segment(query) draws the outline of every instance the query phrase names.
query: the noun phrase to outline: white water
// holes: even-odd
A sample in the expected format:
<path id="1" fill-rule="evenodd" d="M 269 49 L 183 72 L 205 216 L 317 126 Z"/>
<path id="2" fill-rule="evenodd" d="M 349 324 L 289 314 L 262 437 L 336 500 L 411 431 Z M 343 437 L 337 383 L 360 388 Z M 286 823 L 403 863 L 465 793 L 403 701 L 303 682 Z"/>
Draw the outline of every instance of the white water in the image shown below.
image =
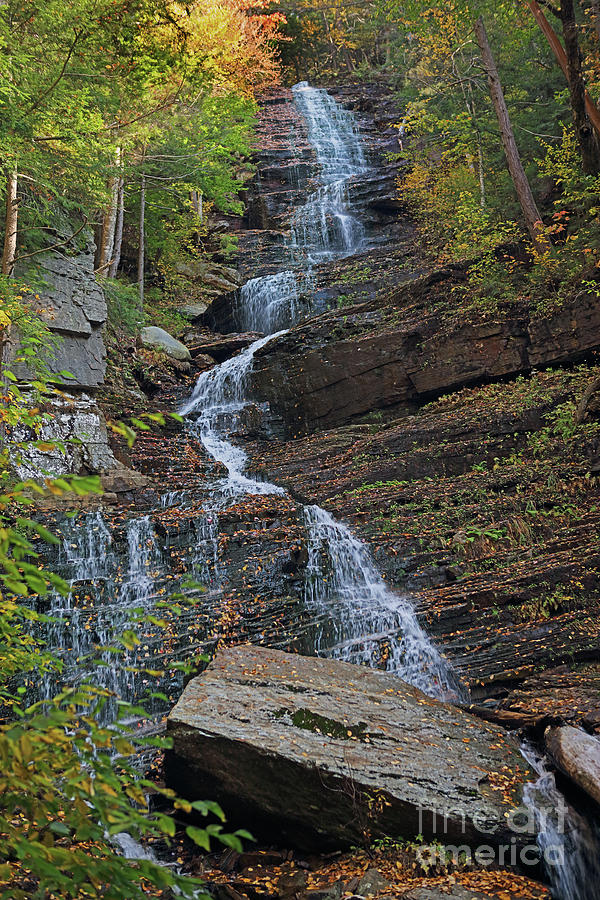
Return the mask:
<path id="1" fill-rule="evenodd" d="M 522 749 L 523 755 L 539 775 L 538 781 L 525 785 L 523 802 L 532 812 L 537 834 L 537 843 L 542 857 L 544 868 L 552 889 L 552 896 L 558 900 L 597 900 L 600 895 L 600 828 L 568 805 L 556 785 L 554 774 L 548 770 L 540 756 L 530 746 L 524 745 Z"/>
<path id="2" fill-rule="evenodd" d="M 130 628 L 132 612 L 138 609 L 151 610 L 155 604 L 155 576 L 160 554 L 150 516 L 132 518 L 124 525 L 124 548 L 117 553 L 112 535 L 101 512 L 97 511 L 63 523 L 61 528 L 63 541 L 57 562 L 73 591 L 66 597 L 56 592 L 50 594 L 50 607 L 44 610 L 52 619 L 44 625 L 44 642 L 64 662 L 61 673 L 45 673 L 36 687 L 41 699 L 52 697 L 60 683 L 76 682 L 93 673 L 94 681 L 114 693 L 116 697 L 134 698 L 136 690 L 136 676 L 132 669 L 135 653 L 125 651 L 117 662 L 112 651 L 98 649 L 114 646 L 116 638 Z M 105 722 L 113 719 L 116 708 L 114 703 L 107 703 L 101 718 Z"/>
<path id="3" fill-rule="evenodd" d="M 260 339 L 236 356 L 200 375 L 190 399 L 180 411 L 183 416 L 194 416 L 193 429 L 211 457 L 227 471 L 227 476 L 219 481 L 214 487 L 221 496 L 220 506 L 223 499 L 245 494 L 283 493 L 282 489 L 266 482 L 260 482 L 244 475 L 248 457 L 243 450 L 229 441 L 225 435 L 236 428 L 240 415 L 248 405 L 247 394 L 247 378 L 252 366 L 254 354 L 278 333 Z"/>
<path id="4" fill-rule="evenodd" d="M 291 268 L 274 274 L 250 280 L 241 288 L 237 313 L 241 329 L 262 332 L 267 335 L 292 325 L 298 320 L 300 296 L 309 293 L 313 285 L 313 268 L 323 262 L 357 253 L 365 246 L 367 235 L 361 220 L 351 207 L 348 191 L 349 183 L 369 170 L 353 114 L 335 102 L 325 90 L 313 88 L 303 81 L 293 88 L 294 103 L 306 121 L 309 140 L 314 150 L 320 170 L 318 187 L 293 214 L 290 231 L 285 241 L 284 250 Z"/>
<path id="5" fill-rule="evenodd" d="M 368 170 L 353 115 L 340 107 L 325 91 L 312 88 L 304 83 L 293 88 L 296 105 L 307 121 L 309 137 L 321 166 L 320 185 L 294 216 L 289 244 L 291 259 L 303 262 L 304 269 L 297 274 L 288 271 L 251 280 L 242 292 L 241 327 L 269 332 L 237 356 L 199 377 L 191 398 L 181 410 L 211 457 L 228 473 L 215 482 L 215 512 L 230 499 L 243 494 L 283 493 L 281 488 L 267 482 L 259 482 L 244 475 L 247 455 L 230 440 L 250 399 L 248 379 L 256 352 L 284 331 L 273 331 L 284 319 L 292 325 L 299 313 L 296 306 L 298 283 L 311 277 L 311 267 L 318 261 L 346 256 L 364 246 L 365 228 L 347 204 L 347 182 Z M 310 546 L 305 600 L 322 624 L 315 651 L 353 662 L 386 668 L 433 696 L 458 700 L 460 689 L 456 676 L 424 633 L 408 600 L 388 589 L 371 558 L 367 547 L 322 509 L 312 505 L 303 511 Z"/>
<path id="6" fill-rule="evenodd" d="M 330 627 L 322 629 L 316 648 L 318 652 L 363 665 L 380 665 L 427 693 L 455 701 L 466 698 L 454 673 L 431 642 L 419 624 L 412 606 L 406 598 L 390 590 L 376 568 L 366 545 L 357 539 L 346 526 L 335 521 L 329 513 L 317 506 L 307 506 L 304 511 L 309 537 L 309 555 L 306 592 L 307 604 L 317 612 L 329 617 Z"/>

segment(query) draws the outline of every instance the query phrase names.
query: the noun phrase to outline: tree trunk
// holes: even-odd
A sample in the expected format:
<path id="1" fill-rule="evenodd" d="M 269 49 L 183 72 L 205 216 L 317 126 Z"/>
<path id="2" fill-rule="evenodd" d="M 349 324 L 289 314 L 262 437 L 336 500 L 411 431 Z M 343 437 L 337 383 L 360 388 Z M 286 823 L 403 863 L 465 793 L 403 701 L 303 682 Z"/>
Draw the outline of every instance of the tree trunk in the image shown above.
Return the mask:
<path id="1" fill-rule="evenodd" d="M 108 274 L 108 269 L 111 263 L 114 244 L 117 215 L 119 188 L 121 179 L 119 174 L 110 175 L 108 183 L 109 202 L 103 216 L 99 250 L 96 271 L 103 274 Z M 117 148 L 115 156 L 115 164 L 119 168 L 121 160 L 121 149 Z"/>
<path id="2" fill-rule="evenodd" d="M 145 266 L 145 207 L 146 181 L 145 176 L 143 173 L 141 177 L 140 197 L 139 220 L 139 240 L 138 249 L 137 276 L 139 295 L 139 306 L 140 312 L 143 312 L 144 304 L 144 288 Z"/>
<path id="3" fill-rule="evenodd" d="M 483 63 L 487 73 L 490 93 L 497 117 L 508 166 L 530 235 L 535 246 L 541 252 L 548 248 L 548 243 L 540 228 L 541 218 L 520 158 L 495 62 L 483 20 L 480 16 L 475 25 L 475 32 L 482 55 Z"/>
<path id="4" fill-rule="evenodd" d="M 117 211 L 114 240 L 114 244 L 112 252 L 112 257 L 109 270 L 109 277 L 114 278 L 116 277 L 120 262 L 122 245 L 124 217 L 124 179 L 122 176 L 119 181 L 117 204 Z"/>
<path id="5" fill-rule="evenodd" d="M 202 191 L 198 191 L 194 190 L 191 193 L 192 208 L 200 224 L 202 223 L 203 215 L 203 196 Z"/>
<path id="6" fill-rule="evenodd" d="M 572 25 L 567 28 L 569 35 L 569 52 L 577 57 L 574 69 L 556 33 L 535 0 L 528 0 L 528 4 L 540 28 L 544 34 L 569 84 L 573 117 L 578 138 L 584 171 L 588 171 L 587 166 L 594 165 L 594 155 L 600 162 L 600 154 L 597 149 L 600 138 L 600 111 L 585 88 L 581 68 L 581 59 L 572 1 L 570 5 L 573 14 Z M 583 137 L 585 146 L 585 151 L 578 124 L 583 122 L 584 131 Z M 563 35 L 567 46 L 567 35 L 565 31 L 565 19 L 563 19 Z M 578 82 L 573 93 L 573 78 Z M 595 134 L 590 134 L 590 125 L 594 128 Z M 576 114 L 574 102 L 579 106 Z M 581 98 L 583 92 L 583 109 Z M 584 121 L 586 116 L 588 121 Z"/>
<path id="7" fill-rule="evenodd" d="M 202 191 L 192 190 L 190 193 L 190 197 L 194 216 L 197 224 L 201 225 L 203 217 L 203 196 Z M 196 245 L 200 245 L 201 238 L 199 230 L 196 230 L 194 236 Z"/>
<path id="8" fill-rule="evenodd" d="M 15 262 L 18 230 L 18 174 L 15 166 L 7 176 L 6 189 L 6 200 L 5 233 L 2 260 L 2 274 L 8 277 L 12 276 Z M 4 326 L 0 326 L 0 383 L 3 387 L 4 393 L 7 393 L 7 383 L 4 374 L 4 362 L 10 339 L 10 322 Z M 5 438 L 5 424 L 0 423 L 0 446 L 3 446 Z"/>
<path id="9" fill-rule="evenodd" d="M 6 204 L 5 231 L 2 262 L 2 274 L 8 276 L 12 275 L 14 267 L 16 253 L 18 226 L 18 201 L 17 197 L 18 183 L 17 169 L 13 168 L 7 177 L 6 190 Z"/>
<path id="10" fill-rule="evenodd" d="M 582 57 L 580 48 L 573 0 L 561 0 L 561 14 L 563 35 L 565 46 L 570 97 L 574 123 L 579 143 L 583 170 L 589 174 L 597 174 L 600 170 L 600 145 L 587 113 L 586 104 L 586 94 L 582 68 Z"/>

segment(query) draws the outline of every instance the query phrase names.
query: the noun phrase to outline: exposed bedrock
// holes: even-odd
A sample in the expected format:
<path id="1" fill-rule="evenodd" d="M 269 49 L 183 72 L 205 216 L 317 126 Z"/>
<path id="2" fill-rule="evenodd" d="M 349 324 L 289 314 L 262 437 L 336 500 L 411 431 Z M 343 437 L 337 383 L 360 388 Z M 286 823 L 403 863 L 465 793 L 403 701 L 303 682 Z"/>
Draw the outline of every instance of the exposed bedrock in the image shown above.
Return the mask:
<path id="1" fill-rule="evenodd" d="M 470 384 L 513 376 L 536 367 L 572 363 L 600 346 L 600 310 L 592 298 L 579 297 L 542 320 L 534 320 L 523 310 L 496 322 L 471 320 L 450 326 L 443 313 L 429 309 L 443 291 L 450 292 L 461 271 L 443 270 L 404 285 L 397 290 L 363 304 L 332 311 L 303 323 L 266 345 L 256 354 L 253 383 L 256 393 L 284 418 L 293 433 L 334 427 L 345 424 L 378 409 L 410 409 L 432 398 Z"/>
<path id="2" fill-rule="evenodd" d="M 51 372 L 69 371 L 75 378 L 65 380 L 69 388 L 91 390 L 98 388 L 103 381 L 105 372 L 105 350 L 102 333 L 107 316 L 107 309 L 104 294 L 94 275 L 93 246 L 90 242 L 85 251 L 69 255 L 57 251 L 41 254 L 37 259 L 34 284 L 37 288 L 33 305 L 38 307 L 45 324 L 58 338 L 56 345 L 48 355 L 46 362 Z M 28 372 L 17 366 L 16 373 L 19 377 L 26 377 Z M 25 281 L 32 273 L 25 271 L 22 275 Z"/>
<path id="3" fill-rule="evenodd" d="M 531 836 L 511 830 L 514 810 L 519 807 L 522 785 L 532 776 L 515 743 L 502 731 L 452 706 L 433 700 L 390 674 L 337 661 L 309 658 L 247 645 L 219 652 L 205 672 L 190 682 L 168 719 L 168 732 L 174 743 L 167 760 L 167 782 L 189 798 L 216 797 L 233 820 L 288 845 L 318 850 L 361 842 L 368 837 L 425 835 L 456 844 L 509 844 L 513 836 L 520 844 L 535 841 Z"/>

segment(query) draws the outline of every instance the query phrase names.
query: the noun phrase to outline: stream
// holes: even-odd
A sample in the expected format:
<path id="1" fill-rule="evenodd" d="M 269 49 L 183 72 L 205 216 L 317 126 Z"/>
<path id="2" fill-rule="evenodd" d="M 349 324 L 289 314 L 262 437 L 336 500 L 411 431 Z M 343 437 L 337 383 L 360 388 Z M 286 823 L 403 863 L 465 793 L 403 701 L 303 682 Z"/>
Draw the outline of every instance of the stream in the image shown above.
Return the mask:
<path id="1" fill-rule="evenodd" d="M 154 525 L 152 513 L 109 523 L 100 510 L 64 523 L 58 570 L 75 588 L 69 599 L 54 595 L 46 611 L 56 619 L 44 636 L 48 645 L 65 660 L 61 681 L 73 681 L 89 673 L 81 662 L 92 657 L 95 644 L 109 645 L 117 633 L 136 626 L 140 642 L 118 662 L 107 651 L 94 677 L 130 702 L 139 702 L 148 688 L 131 669 L 142 664 L 151 668 L 152 658 L 184 658 L 190 645 L 205 646 L 208 625 L 219 617 L 225 577 L 219 566 L 220 519 L 244 497 L 288 496 L 280 486 L 246 475 L 247 455 L 234 439 L 252 399 L 250 387 L 254 357 L 271 340 L 293 327 L 307 311 L 298 298 L 309 293 L 317 265 L 356 254 L 369 247 L 369 233 L 350 201 L 348 186 L 369 170 L 354 117 L 323 90 L 301 83 L 293 88 L 294 103 L 307 124 L 309 140 L 320 166 L 320 175 L 305 203 L 294 211 L 284 248 L 287 265 L 280 272 L 249 280 L 239 291 L 236 314 L 240 330 L 260 332 L 265 335 L 239 354 L 199 376 L 192 394 L 180 410 L 187 427 L 214 463 L 214 473 L 200 508 L 194 508 L 194 534 L 190 546 L 184 547 L 187 575 L 205 586 L 194 593 L 195 604 L 169 619 L 166 627 L 147 623 L 130 626 L 129 619 L 134 609 L 150 613 L 169 590 L 179 589 L 181 581 L 169 574 L 168 547 Z M 355 537 L 349 528 L 318 506 L 297 507 L 307 550 L 307 561 L 295 603 L 312 623 L 310 653 L 387 669 L 435 698 L 466 702 L 469 696 L 459 677 L 425 633 L 408 598 L 390 589 L 377 569 L 366 544 Z M 564 866 L 559 875 L 550 871 L 556 896 L 571 900 L 591 896 L 567 883 Z M 196 503 L 185 492 L 172 490 L 161 497 L 161 509 Z M 177 697 L 183 685 L 177 672 L 156 688 L 170 698 Z M 151 718 L 165 715 L 165 701 L 154 698 L 147 707 Z M 44 697 L 55 692 L 57 676 L 49 677 L 37 688 Z M 117 708 L 107 706 L 102 714 L 113 719 Z M 550 790 L 548 779 L 536 788 Z M 528 799 L 535 806 L 535 788 Z M 579 859 L 571 845 L 570 859 Z"/>

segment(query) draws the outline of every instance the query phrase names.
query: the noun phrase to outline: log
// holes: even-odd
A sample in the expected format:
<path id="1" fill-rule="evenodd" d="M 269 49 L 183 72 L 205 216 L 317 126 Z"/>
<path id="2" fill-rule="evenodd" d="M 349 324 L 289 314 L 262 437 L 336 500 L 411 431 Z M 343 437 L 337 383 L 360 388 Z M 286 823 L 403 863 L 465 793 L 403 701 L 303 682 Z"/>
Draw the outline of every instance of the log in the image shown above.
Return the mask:
<path id="1" fill-rule="evenodd" d="M 546 749 L 553 762 L 574 784 L 600 805 L 600 738 L 589 735 L 581 729 L 570 726 L 548 728 L 545 737 Z"/>

